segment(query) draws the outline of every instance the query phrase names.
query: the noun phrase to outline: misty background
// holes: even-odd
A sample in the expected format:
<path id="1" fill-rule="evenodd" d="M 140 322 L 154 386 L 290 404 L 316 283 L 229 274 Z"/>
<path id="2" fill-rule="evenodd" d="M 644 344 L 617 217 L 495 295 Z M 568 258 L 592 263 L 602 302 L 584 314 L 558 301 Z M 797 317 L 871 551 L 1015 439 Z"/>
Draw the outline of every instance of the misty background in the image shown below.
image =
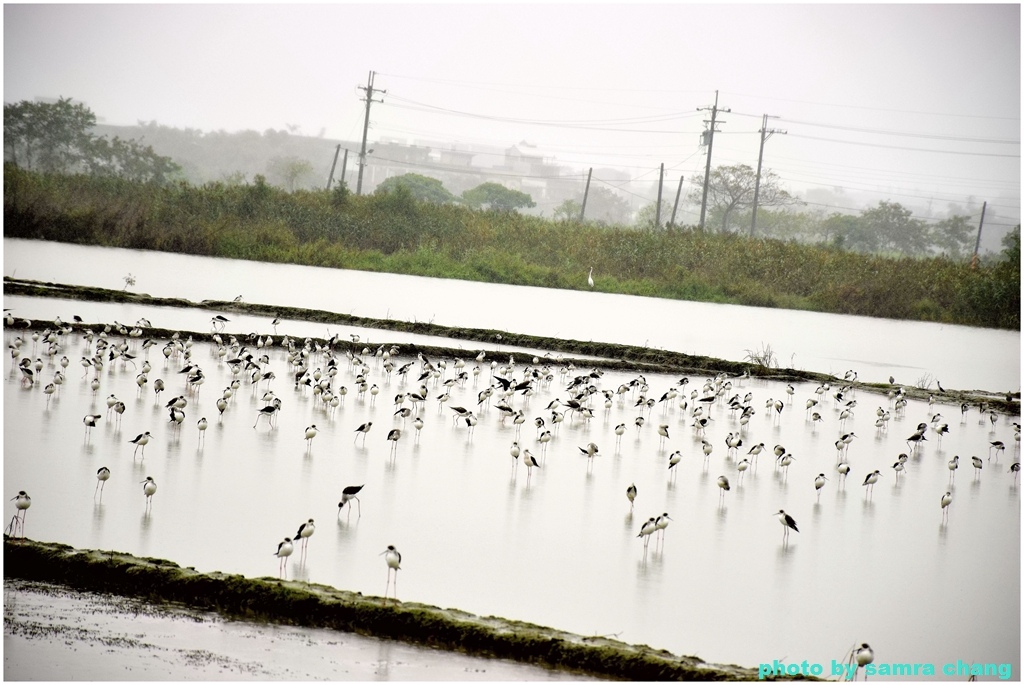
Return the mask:
<path id="1" fill-rule="evenodd" d="M 404 5 L 8 5 L 4 7 L 4 103 L 71 98 L 97 114 L 96 135 L 138 140 L 180 165 L 180 178 L 191 183 L 252 183 L 258 174 L 287 190 L 326 187 L 337 152 L 336 181 L 349 150 L 343 180 L 355 191 L 368 79 L 375 71 L 362 192 L 370 193 L 389 178 L 413 173 L 438 180 L 456 197 L 488 180 L 528 194 L 536 205 L 520 211 L 556 219 L 580 199 L 590 172 L 587 218 L 621 226 L 649 222 L 661 183 L 664 224 L 679 192 L 677 226 L 698 223 L 711 106 L 719 99 L 711 168 L 757 168 L 763 116 L 768 114 L 762 173 L 792 200 L 773 209 L 793 220 L 758 211 L 758 232 L 812 243 L 829 239 L 820 226 L 829 215 L 853 215 L 894 202 L 927 226 L 959 217 L 975 231 L 986 202 L 982 251 L 997 251 L 1020 216 L 1020 5 Z M 740 206 L 730 216 L 720 206 L 707 217 L 708 230 L 746 231 L 751 215 Z"/>

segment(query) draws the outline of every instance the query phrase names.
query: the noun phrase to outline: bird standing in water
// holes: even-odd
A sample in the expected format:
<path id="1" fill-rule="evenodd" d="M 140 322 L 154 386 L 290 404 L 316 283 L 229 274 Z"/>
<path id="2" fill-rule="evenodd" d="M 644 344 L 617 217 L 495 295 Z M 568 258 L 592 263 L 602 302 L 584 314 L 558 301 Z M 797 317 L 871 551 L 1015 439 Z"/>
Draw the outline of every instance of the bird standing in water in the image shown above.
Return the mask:
<path id="1" fill-rule="evenodd" d="M 103 486 L 104 488 L 106 482 L 110 477 L 111 473 L 108 467 L 101 467 L 97 472 L 97 486 L 94 490 L 94 498 L 98 489 L 101 499 L 102 499 Z"/>
<path id="2" fill-rule="evenodd" d="M 294 540 L 301 543 L 301 552 L 304 556 L 308 543 L 308 539 L 312 536 L 315 531 L 315 526 L 314 521 L 311 517 L 307 522 L 301 524 L 294 538 Z"/>
<path id="3" fill-rule="evenodd" d="M 385 560 L 388 567 L 388 582 L 385 593 L 385 603 L 387 600 L 387 589 L 391 583 L 391 571 L 394 570 L 395 574 L 394 586 L 395 588 L 395 598 L 397 601 L 397 573 L 400 569 L 401 555 L 393 545 L 389 545 L 385 551 L 380 554 L 385 555 Z"/>
<path id="4" fill-rule="evenodd" d="M 361 502 L 357 495 L 365 485 L 361 485 L 359 486 L 348 486 L 343 489 L 342 498 L 338 505 L 339 510 L 338 512 L 339 516 L 344 505 L 351 500 L 355 500 L 358 503 L 359 517 L 361 517 Z M 350 505 L 349 516 L 351 511 L 351 507 Z"/>
<path id="5" fill-rule="evenodd" d="M 789 531 L 791 529 L 799 533 L 797 525 L 794 519 L 788 514 L 784 510 L 780 509 L 777 515 L 780 522 L 784 529 L 784 542 L 788 541 Z"/>

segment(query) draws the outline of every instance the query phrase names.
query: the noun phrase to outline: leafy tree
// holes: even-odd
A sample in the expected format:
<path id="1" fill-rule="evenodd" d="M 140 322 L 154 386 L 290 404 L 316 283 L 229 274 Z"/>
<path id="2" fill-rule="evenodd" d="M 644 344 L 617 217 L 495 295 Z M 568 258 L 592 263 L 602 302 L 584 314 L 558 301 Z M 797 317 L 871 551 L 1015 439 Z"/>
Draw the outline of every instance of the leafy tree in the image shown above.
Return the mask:
<path id="1" fill-rule="evenodd" d="M 405 187 L 415 200 L 437 204 L 444 204 L 458 202 L 457 198 L 445 188 L 440 180 L 414 173 L 409 173 L 389 178 L 379 184 L 375 190 L 375 194 L 391 192 L 398 187 Z"/>
<path id="2" fill-rule="evenodd" d="M 866 248 L 859 251 L 878 252 L 896 252 L 906 255 L 927 253 L 930 241 L 927 228 L 922 221 L 913 217 L 911 211 L 898 203 L 881 201 L 877 207 L 862 211 L 859 223 L 858 242 L 850 245 L 851 249 Z"/>
<path id="3" fill-rule="evenodd" d="M 711 171 L 709 179 L 707 209 L 711 216 L 720 217 L 721 232 L 728 232 L 730 228 L 729 217 L 737 210 L 752 208 L 757 177 L 756 171 L 748 165 L 739 165 L 717 167 Z M 763 169 L 758 194 L 758 207 L 766 207 L 793 204 L 799 201 L 781 188 L 779 179 L 772 171 Z M 699 205 L 703 198 L 704 177 L 700 176 L 693 181 L 694 184 L 688 196 L 690 202 Z"/>
<path id="4" fill-rule="evenodd" d="M 585 220 L 608 225 L 625 225 L 631 222 L 631 208 L 629 202 L 613 191 L 606 187 L 592 185 L 588 195 L 585 213 Z"/>
<path id="5" fill-rule="evenodd" d="M 578 221 L 580 217 L 581 203 L 572 199 L 566 199 L 553 210 L 553 219 L 557 221 Z"/>
<path id="6" fill-rule="evenodd" d="M 280 181 L 289 192 L 293 192 L 299 182 L 310 178 L 313 174 L 313 168 L 309 161 L 293 156 L 271 158 L 267 164 L 267 172 L 274 179 Z"/>
<path id="7" fill-rule="evenodd" d="M 93 136 L 91 130 L 96 124 L 96 117 L 90 109 L 81 103 L 75 104 L 68 98 L 61 98 L 55 103 L 47 103 L 24 101 L 4 105 L 4 135 L 5 159 L 23 168 L 50 173 L 71 173 L 86 172 L 103 176 L 116 176 L 135 181 L 165 183 L 180 171 L 180 167 L 169 158 L 156 154 L 151 147 L 137 141 Z"/>
<path id="8" fill-rule="evenodd" d="M 970 222 L 970 217 L 954 215 L 931 226 L 929 233 L 929 240 L 931 244 L 952 257 L 962 257 L 968 254 L 973 250 L 975 233 L 975 229 Z"/>
<path id="9" fill-rule="evenodd" d="M 830 215 L 821 222 L 820 231 L 824 242 L 832 244 L 834 246 L 842 249 L 847 247 L 848 240 L 848 236 L 857 232 L 860 219 L 856 216 L 835 212 Z"/>
<path id="10" fill-rule="evenodd" d="M 672 205 L 665 201 L 661 202 L 661 226 L 656 226 L 657 214 L 657 202 L 655 201 L 644 206 L 639 210 L 635 224 L 639 228 L 647 230 L 653 230 L 656 228 L 663 228 L 671 217 L 671 213 Z"/>
<path id="11" fill-rule="evenodd" d="M 180 167 L 168 158 L 156 154 L 150 146 L 143 146 L 140 142 L 132 140 L 123 140 L 116 136 L 111 142 L 106 137 L 93 139 L 91 158 L 86 160 L 86 166 L 90 173 L 99 176 L 115 176 L 138 182 L 152 182 L 163 184 L 171 180 Z"/>
<path id="12" fill-rule="evenodd" d="M 1014 229 L 1003 237 L 1001 242 L 1003 246 L 1002 257 L 1012 265 L 1017 265 L 1019 272 L 1019 267 L 1021 259 L 1021 226 L 1019 223 Z"/>
<path id="13" fill-rule="evenodd" d="M 507 188 L 497 183 L 487 182 L 466 191 L 461 195 L 463 199 L 470 207 L 479 208 L 486 206 L 491 209 L 503 211 L 513 211 L 520 208 L 531 208 L 537 206 L 529 194 Z"/>
<path id="14" fill-rule="evenodd" d="M 584 219 L 587 224 L 610 225 L 626 225 L 630 223 L 631 215 L 630 203 L 608 188 L 597 186 L 591 186 L 587 198 Z M 567 199 L 560 205 L 554 209 L 554 220 L 573 221 L 579 220 L 582 207 L 583 194 L 579 193 L 575 197 Z"/>
<path id="15" fill-rule="evenodd" d="M 71 173 L 91 156 L 93 139 L 89 131 L 96 123 L 96 116 L 83 104 L 73 104 L 70 98 L 60 98 L 56 104 L 25 101 L 4 105 L 4 141 L 6 158 L 25 169 L 61 173 Z"/>

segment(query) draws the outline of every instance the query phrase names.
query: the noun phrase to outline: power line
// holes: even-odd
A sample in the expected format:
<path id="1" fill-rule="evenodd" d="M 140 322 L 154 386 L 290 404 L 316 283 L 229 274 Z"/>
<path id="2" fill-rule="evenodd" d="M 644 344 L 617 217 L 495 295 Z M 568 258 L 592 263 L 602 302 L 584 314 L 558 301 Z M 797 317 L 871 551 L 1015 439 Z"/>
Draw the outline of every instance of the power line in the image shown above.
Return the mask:
<path id="1" fill-rule="evenodd" d="M 418 103 L 408 105 L 390 104 L 391 108 L 432 113 L 441 113 L 477 119 L 506 123 L 511 123 L 583 130 L 634 133 L 654 133 L 678 135 L 680 131 L 649 129 L 615 128 L 599 126 L 583 125 L 578 122 L 564 122 L 521 119 L 491 115 L 478 114 Z M 685 114 L 666 118 L 659 121 L 686 118 L 693 115 Z M 634 119 L 632 123 L 645 123 Z M 659 123 L 651 119 L 649 123 Z M 628 119 L 622 123 L 631 123 Z M 413 102 L 402 99 L 407 102 Z"/>
<path id="2" fill-rule="evenodd" d="M 1020 122 L 1020 117 L 1006 117 L 1000 116 L 930 112 L 872 107 L 859 105 L 828 103 L 764 96 L 760 96 L 736 93 L 730 93 L 737 96 L 781 101 L 822 106 L 885 112 L 891 112 L 935 116 L 1015 121 Z"/>
<path id="3" fill-rule="evenodd" d="M 830 142 L 881 148 L 905 150 L 917 152 L 922 152 L 946 154 L 1009 158 L 1020 158 L 1020 155 L 958 151 L 915 148 L 843 140 L 813 136 L 798 134 L 791 134 L 793 137 Z"/>
<path id="4" fill-rule="evenodd" d="M 960 142 L 1003 144 L 1010 144 L 1021 145 L 1019 140 L 984 138 L 978 138 L 931 134 L 847 126 L 803 121 L 782 117 L 783 121 L 794 124 L 799 124 L 817 127 L 866 133 L 905 137 L 953 141 Z"/>

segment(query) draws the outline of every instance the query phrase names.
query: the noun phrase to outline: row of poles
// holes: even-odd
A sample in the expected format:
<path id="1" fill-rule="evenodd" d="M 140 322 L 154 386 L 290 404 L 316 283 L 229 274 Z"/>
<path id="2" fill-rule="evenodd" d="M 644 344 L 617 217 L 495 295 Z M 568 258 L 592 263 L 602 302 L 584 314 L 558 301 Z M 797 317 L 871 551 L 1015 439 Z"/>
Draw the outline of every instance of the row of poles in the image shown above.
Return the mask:
<path id="1" fill-rule="evenodd" d="M 714 137 L 718 122 L 717 117 L 720 112 L 729 113 L 731 109 L 718 107 L 718 90 L 715 90 L 715 103 L 711 107 L 698 108 L 698 111 L 711 111 L 711 119 L 703 122 L 709 126 L 702 134 L 702 145 L 706 144 L 707 150 L 699 226 L 702 231 L 705 226 L 706 212 Z M 375 93 L 387 94 L 387 90 L 374 90 L 375 71 L 370 71 L 366 87 L 358 86 L 366 94 L 362 101 L 366 103 L 363 132 L 359 157 L 356 194 L 361 195 L 363 177 L 367 154 L 367 139 L 370 117 L 370 107 L 373 102 L 384 102 L 373 98 Z M 777 118 L 764 113 L 760 130 L 760 144 L 755 183 L 750 230 L 750 236 L 755 235 L 760 184 L 765 142 L 776 133 L 785 135 L 788 131 L 768 128 L 768 118 Z M 657 228 L 661 227 L 662 191 L 664 179 L 664 162 L 660 166 L 655 224 Z M 983 205 L 971 266 L 976 269 L 978 262 L 978 254 L 987 201 Z M 589 168 L 579 218 L 584 221 L 593 168 Z M 681 175 L 669 224 L 674 225 L 684 179 Z M 326 189 L 331 188 L 338 159 L 342 146 L 338 143 Z M 345 148 L 340 178 L 345 178 L 349 150 Z"/>

